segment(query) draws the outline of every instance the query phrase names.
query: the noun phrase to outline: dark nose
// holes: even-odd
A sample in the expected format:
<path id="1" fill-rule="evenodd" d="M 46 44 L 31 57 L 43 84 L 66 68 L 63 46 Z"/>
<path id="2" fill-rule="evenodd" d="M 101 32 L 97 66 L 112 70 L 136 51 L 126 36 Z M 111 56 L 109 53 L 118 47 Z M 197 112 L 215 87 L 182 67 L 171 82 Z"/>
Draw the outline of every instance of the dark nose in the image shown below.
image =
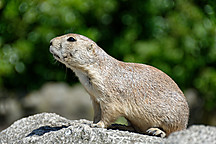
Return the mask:
<path id="1" fill-rule="evenodd" d="M 50 47 L 52 44 L 52 40 L 50 43 Z"/>

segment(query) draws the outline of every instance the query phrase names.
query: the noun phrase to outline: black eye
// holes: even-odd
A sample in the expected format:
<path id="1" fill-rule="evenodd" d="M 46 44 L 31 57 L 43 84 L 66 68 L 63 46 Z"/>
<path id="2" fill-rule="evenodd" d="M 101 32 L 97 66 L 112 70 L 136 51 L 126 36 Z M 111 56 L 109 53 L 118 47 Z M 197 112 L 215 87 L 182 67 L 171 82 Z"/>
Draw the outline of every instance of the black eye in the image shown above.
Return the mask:
<path id="1" fill-rule="evenodd" d="M 70 42 L 75 42 L 77 40 L 72 37 L 70 37 L 66 40 Z"/>

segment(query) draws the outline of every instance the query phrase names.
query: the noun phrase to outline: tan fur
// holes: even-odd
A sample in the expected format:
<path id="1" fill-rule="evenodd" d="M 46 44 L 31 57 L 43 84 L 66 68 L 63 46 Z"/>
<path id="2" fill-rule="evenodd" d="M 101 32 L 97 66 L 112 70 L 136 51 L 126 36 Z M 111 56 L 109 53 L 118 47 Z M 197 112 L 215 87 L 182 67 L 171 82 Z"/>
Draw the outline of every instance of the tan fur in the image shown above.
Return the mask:
<path id="1" fill-rule="evenodd" d="M 173 132 L 185 129 L 187 126 L 189 114 L 189 108 L 184 95 L 175 82 L 171 78 L 161 71 L 151 66 L 143 64 L 131 63 L 127 63 L 119 61 L 110 56 L 105 52 L 93 41 L 81 35 L 75 34 L 68 34 L 52 39 L 50 45 L 50 51 L 57 60 L 63 63 L 68 67 L 72 69 L 79 78 L 80 81 L 91 97 L 94 109 L 94 120 L 95 126 L 107 128 L 112 123 L 119 117 L 122 116 L 126 118 L 137 132 L 146 133 L 147 130 L 151 128 L 160 128 L 168 135 Z M 72 37 L 77 41 L 68 41 L 68 37 Z"/>

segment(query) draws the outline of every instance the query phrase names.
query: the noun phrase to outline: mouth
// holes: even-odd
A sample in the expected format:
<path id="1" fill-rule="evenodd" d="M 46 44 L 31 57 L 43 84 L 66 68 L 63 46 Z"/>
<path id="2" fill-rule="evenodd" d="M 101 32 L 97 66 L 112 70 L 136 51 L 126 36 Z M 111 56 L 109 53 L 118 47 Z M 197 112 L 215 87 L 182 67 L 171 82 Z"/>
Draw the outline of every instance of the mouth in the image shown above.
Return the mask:
<path id="1" fill-rule="evenodd" d="M 61 58 L 57 55 L 58 54 L 53 53 L 54 58 L 59 59 Z"/>
<path id="2" fill-rule="evenodd" d="M 52 48 L 53 47 L 50 47 L 50 51 L 53 55 L 54 58 L 58 60 L 60 60 L 60 56 L 56 54 Z"/>

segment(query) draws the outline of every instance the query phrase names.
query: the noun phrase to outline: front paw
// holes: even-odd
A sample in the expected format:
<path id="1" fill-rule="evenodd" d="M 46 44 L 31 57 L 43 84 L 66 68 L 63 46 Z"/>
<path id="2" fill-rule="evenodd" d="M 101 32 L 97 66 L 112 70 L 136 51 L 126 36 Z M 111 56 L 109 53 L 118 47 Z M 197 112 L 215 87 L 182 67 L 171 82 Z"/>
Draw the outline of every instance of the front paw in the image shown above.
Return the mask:
<path id="1" fill-rule="evenodd" d="M 93 128 L 104 128 L 105 127 L 103 122 L 99 121 L 99 122 L 95 124 L 96 123 L 92 123 L 91 126 Z"/>

